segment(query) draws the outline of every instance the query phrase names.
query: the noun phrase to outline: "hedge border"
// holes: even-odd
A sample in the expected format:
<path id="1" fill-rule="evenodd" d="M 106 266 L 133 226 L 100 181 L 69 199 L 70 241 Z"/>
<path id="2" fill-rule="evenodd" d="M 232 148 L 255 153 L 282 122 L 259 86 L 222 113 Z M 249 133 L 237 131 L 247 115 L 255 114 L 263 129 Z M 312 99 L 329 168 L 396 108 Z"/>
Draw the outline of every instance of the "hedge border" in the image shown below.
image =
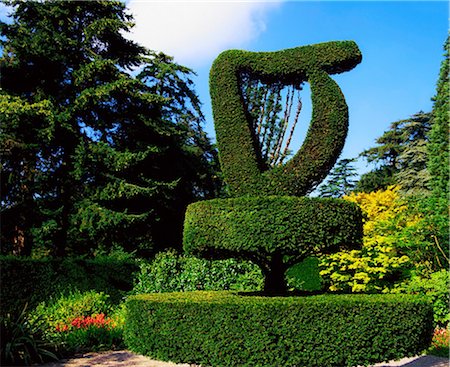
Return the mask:
<path id="1" fill-rule="evenodd" d="M 26 303 L 29 310 L 51 297 L 77 290 L 82 291 L 94 290 L 109 294 L 112 302 L 120 302 L 125 294 L 133 288 L 134 274 L 139 270 L 139 266 L 133 261 L 122 261 L 104 258 L 94 259 L 71 258 L 67 259 L 37 259 L 6 256 L 0 256 L 0 279 L 1 285 L 0 289 L 1 309 L 0 316 L 9 313 L 20 313 Z"/>
<path id="2" fill-rule="evenodd" d="M 428 301 L 416 296 L 382 295 L 327 295 L 304 297 L 266 297 L 242 296 L 235 292 L 204 292 L 193 292 L 131 296 L 127 301 L 127 321 L 125 327 L 125 343 L 130 350 L 160 360 L 184 363 L 193 363 L 205 366 L 298 366 L 309 367 L 366 365 L 419 354 L 430 345 L 433 329 L 433 319 L 432 308 Z"/>

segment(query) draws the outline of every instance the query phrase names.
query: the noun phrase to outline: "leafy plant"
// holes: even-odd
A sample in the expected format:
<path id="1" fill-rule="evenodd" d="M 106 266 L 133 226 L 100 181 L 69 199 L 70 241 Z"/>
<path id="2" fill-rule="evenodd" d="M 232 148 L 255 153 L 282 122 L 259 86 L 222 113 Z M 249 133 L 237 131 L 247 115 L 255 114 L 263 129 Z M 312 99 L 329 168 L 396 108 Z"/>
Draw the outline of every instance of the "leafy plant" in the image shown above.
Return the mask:
<path id="1" fill-rule="evenodd" d="M 178 255 L 173 251 L 168 251 L 157 254 L 151 262 L 140 261 L 140 272 L 137 274 L 136 283 L 132 293 L 151 293 L 181 291 L 204 290 L 259 290 L 262 285 L 262 274 L 257 266 L 249 262 L 232 259 L 217 261 L 210 261 L 197 258 L 190 256 Z"/>
<path id="2" fill-rule="evenodd" d="M 410 269 L 412 265 L 409 257 L 402 253 L 400 244 L 405 241 L 402 230 L 416 221 L 419 218 L 409 216 L 406 203 L 400 196 L 398 187 L 391 187 L 386 190 L 381 190 L 370 193 L 357 193 L 344 197 L 345 200 L 358 204 L 365 215 L 363 246 L 361 250 L 344 251 L 335 253 L 323 258 L 321 262 L 321 275 L 332 291 L 371 292 L 389 292 L 404 280 L 405 272 Z"/>
<path id="3" fill-rule="evenodd" d="M 75 318 L 69 322 L 57 325 L 56 328 L 60 341 L 64 346 L 65 350 L 72 352 L 77 352 L 85 350 L 95 351 L 99 350 L 114 349 L 122 345 L 122 325 L 119 326 L 113 318 L 107 317 L 102 313 L 89 316 L 80 316 Z"/>
<path id="4" fill-rule="evenodd" d="M 1 329 L 0 348 L 1 365 L 29 365 L 34 362 L 38 362 L 42 363 L 47 359 L 58 359 L 56 355 L 50 350 L 51 346 L 46 342 L 42 340 L 42 333 L 33 328 L 27 319 L 26 312 L 26 305 L 16 319 L 12 314 L 7 314 L 0 318 Z"/>
<path id="5" fill-rule="evenodd" d="M 421 297 L 405 295 L 323 295 L 304 297 L 263 297 L 233 291 L 211 292 L 203 291 L 136 295 L 128 298 L 126 304 L 128 312 L 124 335 L 127 347 L 135 352 L 168 361 L 199 364 L 207 366 L 310 366 L 346 366 L 369 365 L 386 360 L 416 355 L 430 344 L 433 330 L 433 315 L 429 302 Z"/>
<path id="6" fill-rule="evenodd" d="M 47 340 L 52 341 L 56 343 L 60 343 L 60 336 L 58 333 L 58 326 L 70 323 L 74 318 L 89 316 L 96 314 L 109 314 L 112 310 L 112 306 L 109 302 L 109 296 L 101 292 L 99 293 L 93 291 L 83 292 L 76 291 L 67 295 L 63 295 L 53 298 L 48 301 L 40 303 L 30 315 L 30 322 L 34 325 L 42 330 Z"/>
<path id="7" fill-rule="evenodd" d="M 448 328 L 439 328 L 435 329 L 430 349 L 428 351 L 429 354 L 448 358 L 450 354 L 449 346 L 450 344 L 450 332 Z"/>
<path id="8" fill-rule="evenodd" d="M 414 294 L 420 294 L 425 295 L 431 299 L 433 303 L 434 316 L 434 320 L 437 326 L 441 328 L 443 327 L 447 327 L 450 321 L 450 315 L 449 311 L 450 297 L 449 291 L 450 287 L 450 276 L 448 270 L 443 270 L 434 273 L 429 277 L 424 277 L 416 276 L 412 278 L 410 282 L 406 285 L 405 290 L 407 293 Z"/>

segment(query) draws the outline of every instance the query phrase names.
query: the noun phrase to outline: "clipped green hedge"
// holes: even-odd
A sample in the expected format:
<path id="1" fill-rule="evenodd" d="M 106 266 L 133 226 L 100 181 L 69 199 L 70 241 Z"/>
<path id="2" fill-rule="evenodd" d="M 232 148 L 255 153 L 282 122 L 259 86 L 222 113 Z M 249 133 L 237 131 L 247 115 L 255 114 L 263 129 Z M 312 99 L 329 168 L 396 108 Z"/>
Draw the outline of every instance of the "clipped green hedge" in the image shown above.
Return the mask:
<path id="1" fill-rule="evenodd" d="M 159 294 L 133 296 L 126 301 L 127 319 L 125 327 L 125 343 L 130 350 L 160 360 L 200 364 L 204 366 L 295 366 L 310 367 L 367 365 L 388 360 L 417 355 L 430 344 L 433 330 L 433 317 L 431 305 L 422 298 L 411 296 L 387 295 L 327 295 L 304 297 L 270 297 L 242 296 L 235 292 L 204 292 L 195 292 Z"/>
<path id="2" fill-rule="evenodd" d="M 113 302 L 120 301 L 124 294 L 132 289 L 135 274 L 139 269 L 136 263 L 130 260 L 124 261 L 102 258 L 89 260 L 77 258 L 72 258 L 60 260 L 54 259 L 38 259 L 11 257 L 7 257 L 0 257 L 0 283 L 1 315 L 20 312 L 27 302 L 29 310 L 51 297 L 77 290 L 82 291 L 93 290 L 109 294 Z"/>
<path id="3" fill-rule="evenodd" d="M 335 252 L 345 248 L 361 247 L 362 239 L 362 215 L 360 210 L 355 204 L 337 199 L 330 199 L 268 196 L 270 197 L 243 197 L 227 199 L 216 199 L 194 203 L 188 206 L 184 226 L 184 249 L 187 253 L 206 258 L 226 257 L 231 256 L 248 258 L 260 265 L 269 257 L 278 253 L 285 257 L 284 261 L 291 266 L 309 256 Z"/>
<path id="4" fill-rule="evenodd" d="M 239 50 L 229 50 L 220 54 L 213 63 L 210 73 L 210 89 L 216 134 L 222 171 L 233 196 L 252 195 L 282 195 L 303 196 L 309 192 L 324 179 L 336 161 L 343 147 L 348 128 L 348 109 L 343 95 L 339 87 L 328 74 L 339 73 L 353 69 L 362 59 L 361 53 L 354 41 L 336 41 L 300 47 L 273 52 L 251 52 Z M 293 158 L 285 164 L 264 172 L 255 142 L 256 138 L 244 106 L 240 88 L 240 76 L 243 72 L 266 82 L 280 82 L 288 85 L 306 81 L 310 83 L 313 109 L 312 120 L 303 145 Z"/>

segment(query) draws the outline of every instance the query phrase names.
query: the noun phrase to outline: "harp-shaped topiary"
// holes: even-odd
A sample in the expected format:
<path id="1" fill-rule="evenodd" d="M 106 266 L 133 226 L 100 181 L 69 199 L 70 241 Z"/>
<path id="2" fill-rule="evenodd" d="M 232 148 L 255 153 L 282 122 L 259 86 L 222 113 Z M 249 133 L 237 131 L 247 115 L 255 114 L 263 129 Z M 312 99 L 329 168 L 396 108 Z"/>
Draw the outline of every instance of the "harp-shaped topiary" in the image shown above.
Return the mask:
<path id="1" fill-rule="evenodd" d="M 361 212 L 356 206 L 339 200 L 304 198 L 300 197 L 310 192 L 324 179 L 336 161 L 343 147 L 348 129 L 348 110 L 342 91 L 329 75 L 351 70 L 361 61 L 362 56 L 356 44 L 351 41 L 325 43 L 283 50 L 276 52 L 251 52 L 236 50 L 225 51 L 215 60 L 210 73 L 210 89 L 221 167 L 233 198 L 200 202 L 190 205 L 187 209 L 184 232 L 184 247 L 187 252 L 207 258 L 240 257 L 253 260 L 260 266 L 266 277 L 264 290 L 268 293 L 283 293 L 287 291 L 284 274 L 289 266 L 313 254 L 331 253 L 344 248 L 352 248 L 361 244 L 362 232 Z M 245 74 L 268 83 L 274 82 L 286 85 L 298 85 L 303 82 L 310 82 L 313 109 L 312 118 L 304 143 L 297 153 L 285 164 L 269 169 L 261 161 L 256 136 L 244 104 L 241 88 L 241 77 Z"/>

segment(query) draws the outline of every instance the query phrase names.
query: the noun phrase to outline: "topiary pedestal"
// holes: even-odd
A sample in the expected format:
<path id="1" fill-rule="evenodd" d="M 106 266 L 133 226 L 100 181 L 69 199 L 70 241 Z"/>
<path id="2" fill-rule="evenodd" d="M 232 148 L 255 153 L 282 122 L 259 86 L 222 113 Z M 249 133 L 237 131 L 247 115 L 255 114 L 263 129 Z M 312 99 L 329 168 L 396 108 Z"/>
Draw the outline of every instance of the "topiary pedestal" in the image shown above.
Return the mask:
<path id="1" fill-rule="evenodd" d="M 267 197 L 244 197 L 203 201 L 192 204 L 187 208 L 184 231 L 184 248 L 187 253 L 200 257 L 212 259 L 233 257 L 248 259 L 259 265 L 265 276 L 264 291 L 269 294 L 286 293 L 287 289 L 285 273 L 288 268 L 310 256 L 332 253 L 344 249 L 355 248 L 361 246 L 362 230 L 361 212 L 357 206 L 344 200 L 281 196 L 269 196 Z"/>

